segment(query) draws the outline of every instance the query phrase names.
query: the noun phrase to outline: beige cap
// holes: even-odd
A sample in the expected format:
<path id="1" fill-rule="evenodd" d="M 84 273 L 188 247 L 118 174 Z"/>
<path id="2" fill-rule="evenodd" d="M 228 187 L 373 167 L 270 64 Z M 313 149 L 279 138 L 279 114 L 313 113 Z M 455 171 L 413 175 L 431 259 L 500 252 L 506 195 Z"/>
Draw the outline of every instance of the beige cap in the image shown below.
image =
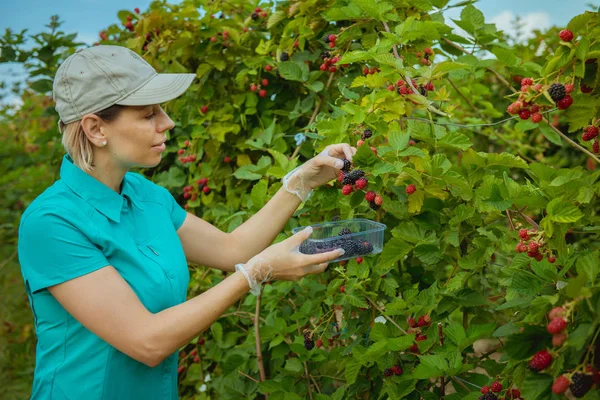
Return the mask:
<path id="1" fill-rule="evenodd" d="M 78 50 L 60 65 L 53 83 L 53 98 L 56 103 L 56 109 L 60 117 L 59 125 L 81 120 L 85 114 L 97 112 L 116 104 L 123 105 L 147 105 L 163 103 L 179 96 L 185 92 L 195 78 L 195 74 L 171 73 L 157 73 L 155 69 L 134 51 L 121 46 L 101 45 Z"/>

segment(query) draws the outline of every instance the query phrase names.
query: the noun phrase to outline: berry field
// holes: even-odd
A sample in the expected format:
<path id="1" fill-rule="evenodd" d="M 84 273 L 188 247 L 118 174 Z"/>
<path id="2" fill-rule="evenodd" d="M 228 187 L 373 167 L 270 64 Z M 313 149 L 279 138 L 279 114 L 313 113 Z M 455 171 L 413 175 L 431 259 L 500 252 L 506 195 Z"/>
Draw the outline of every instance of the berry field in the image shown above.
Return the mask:
<path id="1" fill-rule="evenodd" d="M 163 107 L 175 122 L 160 166 L 139 171 L 169 190 L 182 206 L 224 231 L 232 231 L 258 211 L 281 186 L 281 177 L 332 143 L 348 142 L 359 149 L 351 164 L 348 160 L 339 178 L 322 187 L 298 209 L 276 241 L 289 236 L 295 227 L 362 218 L 386 224 L 382 249 L 349 230 L 334 231 L 333 245 L 345 248 L 348 259 L 330 264 L 325 273 L 293 282 L 266 283 L 260 297 L 247 296 L 195 340 L 180 349 L 179 388 L 181 399 L 339 400 L 343 399 L 550 400 L 565 398 L 600 399 L 600 219 L 596 213 L 600 190 L 600 15 L 597 9 L 573 10 L 569 24 L 539 31 L 525 41 L 501 32 L 470 2 L 377 0 L 252 2 L 244 0 L 185 0 L 174 6 L 156 0 L 148 9 L 120 10 L 119 21 L 99 33 L 98 44 L 122 45 L 135 50 L 160 72 L 196 72 L 197 78 L 187 93 Z M 23 62 L 30 75 L 20 108 L 0 107 L 0 383 L 0 399 L 29 398 L 35 357 L 35 331 L 16 256 L 17 226 L 26 206 L 57 178 L 63 152 L 50 90 L 57 66 L 80 46 L 54 16 L 45 31 L 33 34 L 7 31 L 0 39 L 0 62 Z M 190 299 L 223 279 L 222 272 L 191 264 Z M 327 251 L 326 242 L 306 242 L 300 250 L 309 254 Z M 448 10 L 457 10 L 456 28 L 449 26 Z M 26 35 L 35 36 L 33 48 L 23 45 Z"/>

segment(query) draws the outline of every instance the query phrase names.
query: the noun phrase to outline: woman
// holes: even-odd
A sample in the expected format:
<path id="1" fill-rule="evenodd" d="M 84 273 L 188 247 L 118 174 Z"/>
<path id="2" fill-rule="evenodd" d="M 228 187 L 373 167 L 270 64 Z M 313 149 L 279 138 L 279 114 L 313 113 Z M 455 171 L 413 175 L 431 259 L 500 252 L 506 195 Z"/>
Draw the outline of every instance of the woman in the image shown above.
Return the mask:
<path id="1" fill-rule="evenodd" d="M 134 166 L 155 167 L 165 149 L 166 132 L 175 125 L 158 104 L 178 97 L 190 86 L 195 74 L 159 74 L 135 52 L 119 46 L 98 46 L 73 53 L 58 69 L 53 89 L 64 145 L 67 151 L 61 166 L 60 178 L 27 208 L 20 222 L 18 252 L 26 289 L 34 316 L 38 341 L 32 399 L 177 399 L 178 349 L 203 332 L 231 306 L 249 291 L 257 295 L 266 280 L 295 280 L 324 271 L 328 263 L 344 252 L 338 250 L 316 255 L 301 255 L 296 249 L 310 234 L 310 230 L 303 231 L 277 244 L 269 246 L 301 202 L 309 197 L 312 189 L 333 179 L 343 166 L 342 158 L 352 159 L 356 149 L 346 144 L 333 145 L 286 176 L 283 186 L 264 208 L 233 232 L 225 233 L 180 207 L 167 190 L 128 170 Z M 188 261 L 233 273 L 213 288 L 187 301 Z"/>

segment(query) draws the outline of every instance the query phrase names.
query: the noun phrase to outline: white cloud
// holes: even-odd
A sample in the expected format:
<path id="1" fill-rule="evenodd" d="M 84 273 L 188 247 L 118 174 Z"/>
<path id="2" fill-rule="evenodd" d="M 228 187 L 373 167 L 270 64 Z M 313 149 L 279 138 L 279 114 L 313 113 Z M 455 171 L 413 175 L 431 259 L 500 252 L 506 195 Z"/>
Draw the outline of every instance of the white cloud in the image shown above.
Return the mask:
<path id="1" fill-rule="evenodd" d="M 519 15 L 520 19 L 520 31 L 517 38 L 517 30 L 515 24 L 516 14 L 510 10 L 505 10 L 491 19 L 490 22 L 496 24 L 497 29 L 503 31 L 519 42 L 534 37 L 533 32 L 535 29 L 544 30 L 551 26 L 551 15 L 545 12 L 533 12 L 522 15 Z"/>

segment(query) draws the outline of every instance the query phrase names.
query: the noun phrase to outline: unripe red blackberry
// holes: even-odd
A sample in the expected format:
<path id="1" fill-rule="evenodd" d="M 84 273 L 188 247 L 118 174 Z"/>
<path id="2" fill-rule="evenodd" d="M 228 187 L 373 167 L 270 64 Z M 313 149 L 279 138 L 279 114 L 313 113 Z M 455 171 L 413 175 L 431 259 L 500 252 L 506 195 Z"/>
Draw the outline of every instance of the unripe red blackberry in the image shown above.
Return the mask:
<path id="1" fill-rule="evenodd" d="M 353 191 L 353 186 L 349 184 L 347 184 L 343 186 L 342 190 L 342 194 L 344 195 L 348 195 L 352 193 Z"/>
<path id="2" fill-rule="evenodd" d="M 566 95 L 563 99 L 557 102 L 557 106 L 560 110 L 564 110 L 568 108 L 573 104 L 573 100 L 571 96 L 570 95 Z"/>
<path id="3" fill-rule="evenodd" d="M 568 378 L 564 375 L 560 375 L 562 376 L 557 377 L 552 386 L 552 392 L 556 394 L 562 394 L 566 392 L 569 386 L 570 382 Z"/>
<path id="4" fill-rule="evenodd" d="M 553 358 L 551 354 L 545 349 L 538 352 L 534 355 L 532 359 L 529 363 L 529 366 L 533 371 L 538 372 L 543 370 L 551 365 Z"/>
<path id="5" fill-rule="evenodd" d="M 376 195 L 374 200 L 374 204 L 378 205 L 376 206 L 381 206 L 383 202 L 383 199 L 381 195 Z"/>
<path id="6" fill-rule="evenodd" d="M 419 325 L 418 324 L 414 317 L 413 319 L 412 317 L 408 319 L 408 323 L 409 327 L 414 328 L 415 328 Z"/>
<path id="7" fill-rule="evenodd" d="M 600 151 L 600 145 L 598 140 L 596 139 L 594 142 L 592 147 L 593 153 L 598 154 Z"/>
<path id="8" fill-rule="evenodd" d="M 501 383 L 497 381 L 494 381 L 490 388 L 492 391 L 493 392 L 498 393 L 503 390 L 502 389 L 503 387 Z"/>
<path id="9" fill-rule="evenodd" d="M 521 81 L 521 86 L 529 86 L 533 85 L 533 81 L 532 78 L 523 78 Z"/>
<path id="10" fill-rule="evenodd" d="M 560 30 L 559 37 L 562 41 L 569 42 L 573 39 L 574 35 L 571 30 L 565 29 L 561 31 Z"/>
<path id="11" fill-rule="evenodd" d="M 531 121 L 535 123 L 537 123 L 541 122 L 543 118 L 541 113 L 533 113 L 531 116 Z"/>
<path id="12" fill-rule="evenodd" d="M 405 190 L 408 195 L 409 195 L 413 194 L 416 190 L 416 186 L 413 184 L 408 184 Z"/>
<path id="13" fill-rule="evenodd" d="M 376 196 L 376 193 L 372 191 L 368 191 L 365 195 L 365 200 L 369 202 L 373 202 Z"/>
<path id="14" fill-rule="evenodd" d="M 556 334 L 560 333 L 565 330 L 566 326 L 567 328 L 567 323 L 564 318 L 560 317 L 555 317 L 557 318 L 552 319 L 548 325 L 547 327 L 547 331 L 551 334 Z"/>
<path id="15" fill-rule="evenodd" d="M 520 229 L 518 233 L 519 237 L 524 240 L 529 240 L 528 230 L 526 229 Z"/>
<path id="16" fill-rule="evenodd" d="M 531 114 L 532 113 L 528 110 L 522 110 L 519 112 L 519 116 L 522 120 L 526 120 L 530 118 Z"/>

